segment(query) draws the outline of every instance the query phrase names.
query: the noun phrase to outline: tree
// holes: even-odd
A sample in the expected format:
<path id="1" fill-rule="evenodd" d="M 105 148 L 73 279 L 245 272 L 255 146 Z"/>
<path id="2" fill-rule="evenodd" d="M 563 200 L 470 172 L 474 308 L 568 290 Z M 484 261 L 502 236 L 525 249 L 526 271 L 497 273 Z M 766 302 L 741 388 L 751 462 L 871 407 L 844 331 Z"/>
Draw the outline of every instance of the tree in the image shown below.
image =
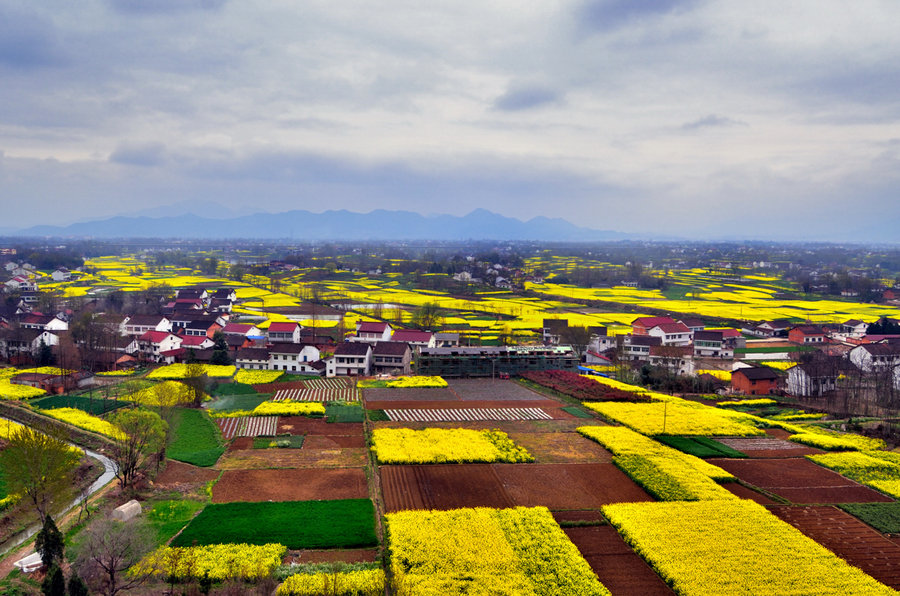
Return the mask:
<path id="1" fill-rule="evenodd" d="M 89 590 L 83 579 L 74 570 L 68 579 L 68 596 L 89 596 Z"/>
<path id="2" fill-rule="evenodd" d="M 46 576 L 41 585 L 41 591 L 44 596 L 66 596 L 66 588 L 64 576 L 62 571 L 58 565 L 54 564 L 50 567 Z"/>
<path id="3" fill-rule="evenodd" d="M 42 529 L 37 533 L 35 543 L 35 550 L 41 555 L 42 563 L 49 568 L 63 560 L 64 554 L 64 539 L 62 534 L 57 527 L 51 515 L 48 514 L 44 520 Z"/>
<path id="4" fill-rule="evenodd" d="M 110 418 L 110 422 L 123 432 L 124 436 L 115 440 L 111 455 L 115 465 L 115 474 L 122 488 L 126 488 L 132 484 L 138 472 L 144 465 L 149 457 L 165 447 L 166 424 L 156 412 L 143 409 L 129 409 L 115 414 Z"/>
<path id="5" fill-rule="evenodd" d="M 54 505 L 65 501 L 70 496 L 74 482 L 74 476 L 81 457 L 80 452 L 72 448 L 62 439 L 53 435 L 49 429 L 45 432 L 24 426 L 12 432 L 9 437 L 9 446 L 0 453 L 0 465 L 4 471 L 7 493 L 18 494 L 30 501 L 43 524 Z"/>
<path id="6" fill-rule="evenodd" d="M 45 343 L 43 338 L 41 338 L 40 343 L 38 359 L 39 366 L 48 366 L 54 363 L 53 361 L 54 359 L 53 352 L 51 347 Z"/>
<path id="7" fill-rule="evenodd" d="M 422 304 L 414 313 L 412 320 L 412 325 L 424 330 L 430 330 L 434 329 L 440 325 L 442 319 L 439 306 L 436 302 L 430 302 Z"/>
<path id="8" fill-rule="evenodd" d="M 207 378 L 202 364 L 195 362 L 188 362 L 186 369 L 185 377 L 182 381 L 191 389 L 193 396 L 193 403 L 194 407 L 200 407 L 202 403 L 206 386 Z"/>
<path id="9" fill-rule="evenodd" d="M 229 365 L 232 363 L 229 354 L 227 342 L 224 333 L 220 330 L 215 332 L 213 338 L 214 344 L 212 354 L 210 360 L 210 364 L 217 365 Z"/>
<path id="10" fill-rule="evenodd" d="M 571 325 L 559 329 L 560 344 L 570 345 L 581 358 L 590 343 L 591 337 L 591 331 L 587 326 Z"/>
<path id="11" fill-rule="evenodd" d="M 80 575 L 85 578 L 92 589 L 107 596 L 114 596 L 122 591 L 130 589 L 144 582 L 151 574 L 153 570 L 142 573 L 124 573 L 138 562 L 155 546 L 155 541 L 147 526 L 140 521 L 121 522 L 109 519 L 97 521 L 85 530 L 85 537 L 74 565 Z"/>

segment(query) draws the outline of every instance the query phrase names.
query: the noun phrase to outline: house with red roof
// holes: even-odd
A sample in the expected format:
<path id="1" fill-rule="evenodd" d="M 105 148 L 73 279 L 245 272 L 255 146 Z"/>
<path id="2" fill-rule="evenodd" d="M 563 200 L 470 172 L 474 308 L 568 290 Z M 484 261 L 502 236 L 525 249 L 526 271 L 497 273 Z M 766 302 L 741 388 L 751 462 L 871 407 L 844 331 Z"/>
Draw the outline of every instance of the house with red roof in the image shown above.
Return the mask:
<path id="1" fill-rule="evenodd" d="M 185 349 L 193 349 L 195 350 L 212 348 L 214 344 L 212 340 L 205 335 L 181 335 L 182 342 L 181 347 Z"/>
<path id="2" fill-rule="evenodd" d="M 431 332 L 407 329 L 398 329 L 393 331 L 391 338 L 391 342 L 400 342 L 409 344 L 413 348 L 431 348 L 436 347 L 436 343 L 435 334 Z"/>
<path id="3" fill-rule="evenodd" d="M 826 342 L 826 332 L 822 327 L 814 325 L 803 325 L 792 327 L 788 333 L 789 341 L 802 344 L 821 344 Z"/>
<path id="4" fill-rule="evenodd" d="M 352 341 L 373 343 L 379 341 L 390 341 L 393 332 L 393 328 L 389 323 L 383 322 L 374 322 L 358 321 L 356 328 L 356 336 L 350 339 Z"/>
<path id="5" fill-rule="evenodd" d="M 268 339 L 270 343 L 300 343 L 300 338 L 301 326 L 295 322 L 271 322 L 267 332 Z"/>
<path id="6" fill-rule="evenodd" d="M 672 323 L 664 323 L 655 325 L 647 330 L 647 335 L 654 337 L 659 337 L 663 345 L 682 346 L 686 346 L 690 345 L 692 338 L 692 332 L 683 322 L 674 322 Z"/>
<path id="7" fill-rule="evenodd" d="M 241 335 L 251 337 L 261 337 L 266 335 L 263 331 L 256 326 L 251 324 L 233 323 L 229 321 L 222 330 L 225 335 Z"/>
<path id="8" fill-rule="evenodd" d="M 676 321 L 670 317 L 639 317 L 632 322 L 632 335 L 649 335 L 649 330 L 657 325 L 674 324 Z"/>
<path id="9" fill-rule="evenodd" d="M 138 345 L 141 355 L 144 359 L 159 362 L 163 360 L 162 353 L 170 353 L 174 350 L 181 348 L 182 338 L 170 332 L 160 331 L 147 331 L 138 338 Z"/>

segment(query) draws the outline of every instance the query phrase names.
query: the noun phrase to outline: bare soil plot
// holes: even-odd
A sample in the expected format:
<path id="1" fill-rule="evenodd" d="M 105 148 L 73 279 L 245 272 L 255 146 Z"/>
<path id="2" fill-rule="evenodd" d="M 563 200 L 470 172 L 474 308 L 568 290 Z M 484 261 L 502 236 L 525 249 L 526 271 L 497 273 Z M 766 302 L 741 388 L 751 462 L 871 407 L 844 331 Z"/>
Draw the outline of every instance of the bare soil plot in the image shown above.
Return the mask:
<path id="1" fill-rule="evenodd" d="M 519 506 L 545 506 L 551 509 L 594 509 L 610 503 L 652 501 L 651 497 L 612 463 L 583 464 L 495 464 L 498 476 L 511 499 Z"/>
<path id="2" fill-rule="evenodd" d="M 210 468 L 203 468 L 197 467 L 184 463 L 172 460 L 167 460 L 165 469 L 154 480 L 154 484 L 157 488 L 172 489 L 183 491 L 191 491 L 217 478 L 220 472 Z"/>
<path id="3" fill-rule="evenodd" d="M 805 446 L 783 439 L 771 437 L 753 437 L 749 438 L 717 438 L 718 441 L 726 445 L 744 453 L 749 457 L 758 459 L 769 458 L 778 458 L 801 457 L 807 455 L 824 453 L 821 450 Z"/>
<path id="4" fill-rule="evenodd" d="M 253 385 L 254 390 L 259 393 L 274 393 L 280 390 L 295 389 L 303 389 L 307 387 L 302 381 L 292 381 L 290 382 L 282 382 Z"/>
<path id="5" fill-rule="evenodd" d="M 453 379 L 448 381 L 449 388 L 465 401 L 476 400 L 525 401 L 540 399 L 551 399 L 543 395 L 537 393 L 512 380 L 486 379 Z"/>
<path id="6" fill-rule="evenodd" d="M 563 529 L 579 550 L 603 584 L 615 595 L 640 595 L 644 596 L 669 595 L 674 593 L 640 556 L 631 549 L 611 525 L 575 527 Z"/>
<path id="7" fill-rule="evenodd" d="M 349 549 L 347 550 L 338 549 L 334 550 L 308 550 L 290 551 L 283 560 L 283 564 L 288 565 L 292 563 L 330 563 L 334 562 L 353 563 L 370 563 L 376 561 L 377 553 L 376 549 Z"/>
<path id="8" fill-rule="evenodd" d="M 459 396 L 449 388 L 366 388 L 362 390 L 363 396 L 365 402 L 374 401 L 460 401 Z"/>
<path id="9" fill-rule="evenodd" d="M 343 423 L 341 422 L 329 423 L 324 419 L 320 418 L 310 418 L 299 416 L 292 417 L 278 417 L 278 421 L 276 434 L 308 435 L 349 435 L 364 436 L 364 429 L 362 423 Z"/>
<path id="10" fill-rule="evenodd" d="M 234 450 L 227 452 L 217 463 L 216 468 L 224 470 L 279 468 L 349 468 L 366 467 L 368 460 L 367 448 L 305 449 L 306 445 L 300 449 L 256 449 Z"/>
<path id="11" fill-rule="evenodd" d="M 900 588 L 900 546 L 883 536 L 878 532 L 849 514 L 835 507 L 827 506 L 789 506 L 782 505 L 767 507 L 771 512 L 817 542 L 821 544 L 851 564 L 861 569 L 883 583 L 896 589 Z"/>
<path id="12" fill-rule="evenodd" d="M 883 495 L 803 458 L 787 458 L 783 459 L 710 459 L 709 462 L 724 469 L 750 485 L 762 488 L 791 502 L 801 504 L 819 504 L 865 502 L 887 502 L 893 500 Z"/>
<path id="13" fill-rule="evenodd" d="M 364 468 L 309 469 L 272 469 L 226 470 L 213 488 L 212 502 L 219 503 L 242 501 L 250 502 L 279 501 L 328 500 L 368 498 L 367 481 Z"/>
<path id="14" fill-rule="evenodd" d="M 328 450 L 342 448 L 366 448 L 366 442 L 365 437 L 353 435 L 308 435 L 304 441 L 302 449 L 309 450 Z"/>
<path id="15" fill-rule="evenodd" d="M 594 441 L 590 440 L 575 432 L 549 432 L 541 433 L 513 432 L 508 435 L 514 442 L 527 449 L 535 459 L 535 463 L 608 463 L 612 461 L 611 453 Z"/>
<path id="16" fill-rule="evenodd" d="M 472 409 L 495 408 L 539 408 L 549 410 L 561 410 L 563 404 L 549 399 L 523 400 L 518 401 L 502 400 L 488 400 L 448 401 L 426 400 L 420 401 L 407 399 L 403 400 L 367 400 L 365 404 L 366 409 L 381 409 L 390 410 L 413 409 Z M 570 414 L 564 413 L 560 417 L 571 418 Z"/>
<path id="17" fill-rule="evenodd" d="M 763 505 L 778 504 L 778 502 L 759 492 L 737 482 L 727 482 L 720 485 L 733 494 L 734 494 L 740 498 L 752 500 Z"/>
<path id="18" fill-rule="evenodd" d="M 651 497 L 611 463 L 592 464 L 481 464 L 401 466 L 382 466 L 380 470 L 384 500 L 388 512 L 409 509 L 433 509 L 444 510 L 465 507 L 484 506 L 488 507 L 543 506 L 556 510 L 569 509 L 597 509 L 606 503 L 650 501 Z"/>
<path id="19" fill-rule="evenodd" d="M 587 422 L 598 425 L 606 425 L 598 421 L 587 421 L 583 419 L 572 418 L 568 419 L 539 420 L 527 421 L 475 421 L 437 422 L 379 421 L 373 423 L 374 428 L 408 428 L 417 430 L 427 428 L 465 428 L 479 430 L 488 428 L 501 430 L 507 433 L 519 432 L 524 433 L 561 432 L 574 432 L 578 427 L 585 426 Z"/>
<path id="20" fill-rule="evenodd" d="M 565 510 L 561 511 L 555 511 L 551 512 L 556 521 L 561 524 L 567 522 L 603 522 L 604 520 L 602 513 L 597 510 Z"/>

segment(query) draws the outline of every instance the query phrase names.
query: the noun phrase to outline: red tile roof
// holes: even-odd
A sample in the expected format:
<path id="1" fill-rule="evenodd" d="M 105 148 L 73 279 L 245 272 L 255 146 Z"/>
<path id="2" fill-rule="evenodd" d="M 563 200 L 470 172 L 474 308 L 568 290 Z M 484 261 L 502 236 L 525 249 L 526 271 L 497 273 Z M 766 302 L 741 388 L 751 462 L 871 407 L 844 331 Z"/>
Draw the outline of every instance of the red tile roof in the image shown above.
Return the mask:
<path id="1" fill-rule="evenodd" d="M 647 329 L 649 329 L 655 326 L 665 324 L 670 324 L 676 322 L 671 317 L 640 317 L 632 322 L 632 326 L 641 326 Z"/>
<path id="2" fill-rule="evenodd" d="M 140 340 L 145 341 L 150 341 L 154 343 L 158 343 L 164 340 L 169 336 L 174 335 L 168 332 L 158 331 L 151 331 L 146 332 L 140 336 Z"/>
<path id="3" fill-rule="evenodd" d="M 359 333 L 383 333 L 387 328 L 389 324 L 384 322 L 360 322 L 357 331 Z"/>
<path id="4" fill-rule="evenodd" d="M 274 322 L 269 325 L 268 332 L 288 333 L 292 333 L 300 325 L 295 322 Z"/>
<path id="5" fill-rule="evenodd" d="M 426 343 L 430 342 L 433 336 L 433 333 L 424 331 L 401 329 L 394 331 L 390 341 L 397 342 L 416 342 L 420 343 L 422 342 Z"/>

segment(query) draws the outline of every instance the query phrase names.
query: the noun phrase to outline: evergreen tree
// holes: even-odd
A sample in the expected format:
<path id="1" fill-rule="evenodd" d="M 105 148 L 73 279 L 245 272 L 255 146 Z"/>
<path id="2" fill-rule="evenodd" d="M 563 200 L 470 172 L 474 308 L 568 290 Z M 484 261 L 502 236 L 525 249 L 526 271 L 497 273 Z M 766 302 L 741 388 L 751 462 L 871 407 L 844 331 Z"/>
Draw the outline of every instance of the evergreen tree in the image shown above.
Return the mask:
<path id="1" fill-rule="evenodd" d="M 66 596 L 66 586 L 64 576 L 59 566 L 54 564 L 49 570 L 41 585 L 41 591 L 44 596 Z"/>
<path id="2" fill-rule="evenodd" d="M 52 517 L 48 514 L 45 519 L 42 529 L 36 534 L 35 549 L 41 555 L 42 563 L 49 568 L 63 560 L 64 552 L 64 539 L 62 534 L 57 527 Z"/>
<path id="3" fill-rule="evenodd" d="M 87 585 L 74 570 L 68 581 L 68 596 L 89 596 L 89 591 Z"/>
<path id="4" fill-rule="evenodd" d="M 215 365 L 228 365 L 232 364 L 229 354 L 227 342 L 224 334 L 220 331 L 216 331 L 213 337 L 214 343 L 213 351 L 210 360 L 210 364 Z"/>

